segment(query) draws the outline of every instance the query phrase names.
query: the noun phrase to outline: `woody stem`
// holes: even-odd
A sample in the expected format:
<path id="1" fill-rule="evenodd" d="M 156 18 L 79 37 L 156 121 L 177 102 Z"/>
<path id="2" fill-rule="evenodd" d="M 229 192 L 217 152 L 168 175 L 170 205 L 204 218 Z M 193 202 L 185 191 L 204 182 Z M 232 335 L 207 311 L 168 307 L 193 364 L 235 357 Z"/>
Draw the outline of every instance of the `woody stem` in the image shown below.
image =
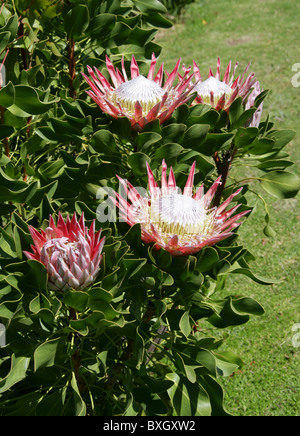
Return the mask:
<path id="1" fill-rule="evenodd" d="M 218 152 L 214 153 L 213 157 L 219 175 L 221 175 L 221 184 L 219 185 L 214 198 L 214 202 L 213 206 L 218 207 L 221 202 L 223 192 L 225 188 L 230 169 L 235 155 L 238 149 L 233 144 L 231 149 L 223 154 L 221 159 Z"/>

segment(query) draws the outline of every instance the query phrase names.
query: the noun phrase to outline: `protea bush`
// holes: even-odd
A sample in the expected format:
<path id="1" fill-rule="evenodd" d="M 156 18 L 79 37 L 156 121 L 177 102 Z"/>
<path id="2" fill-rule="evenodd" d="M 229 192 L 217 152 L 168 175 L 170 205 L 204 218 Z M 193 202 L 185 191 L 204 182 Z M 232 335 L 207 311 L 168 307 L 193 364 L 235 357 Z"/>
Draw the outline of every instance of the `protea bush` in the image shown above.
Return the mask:
<path id="1" fill-rule="evenodd" d="M 253 198 L 263 199 L 264 229 L 255 228 L 252 238 L 269 237 L 275 234 L 263 192 L 280 199 L 295 197 L 300 187 L 299 178 L 287 169 L 292 163 L 283 149 L 294 138 L 294 131 L 277 129 L 269 116 L 261 110 L 268 92 L 264 78 L 255 76 L 246 70 L 240 76 L 230 63 L 222 73 L 219 60 L 217 70 L 204 77 L 197 66 L 180 73 L 180 60 L 168 53 L 174 67 L 169 75 L 164 69 L 159 40 L 154 39 L 159 27 L 170 28 L 166 9 L 159 0 L 71 1 L 33 1 L 2 2 L 0 9 L 1 63 L 5 60 L 6 80 L 0 90 L 0 209 L 1 213 L 0 248 L 0 416 L 67 416 L 120 416 L 125 423 L 127 416 L 158 417 L 229 415 L 219 378 L 230 376 L 242 367 L 243 361 L 225 342 L 231 331 L 265 312 L 262 305 L 244 292 L 244 280 L 251 280 L 262 286 L 261 298 L 264 302 L 264 287 L 272 284 L 276 278 L 261 277 L 252 270 L 254 239 L 244 242 L 240 237 L 240 223 L 247 229 L 251 209 L 260 207 Z M 228 285 L 238 283 L 238 296 Z M 187 53 L 181 53 L 182 62 L 188 62 Z M 236 164 L 245 166 L 245 171 L 236 171 Z"/>

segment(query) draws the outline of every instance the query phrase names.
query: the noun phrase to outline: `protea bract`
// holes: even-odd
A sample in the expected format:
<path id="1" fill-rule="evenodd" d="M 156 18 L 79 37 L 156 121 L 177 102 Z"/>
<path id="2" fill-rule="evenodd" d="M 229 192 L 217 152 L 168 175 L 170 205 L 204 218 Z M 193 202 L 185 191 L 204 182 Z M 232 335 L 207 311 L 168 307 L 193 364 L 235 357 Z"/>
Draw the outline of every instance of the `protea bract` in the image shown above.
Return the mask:
<path id="1" fill-rule="evenodd" d="M 99 267 L 102 256 L 101 252 L 105 241 L 105 236 L 100 241 L 101 229 L 95 234 L 95 221 L 92 222 L 90 229 L 85 226 L 84 215 L 82 214 L 78 222 L 75 212 L 71 220 L 68 216 L 65 222 L 62 216 L 60 212 L 56 226 L 51 214 L 49 220 L 49 226 L 44 230 L 37 231 L 33 226 L 29 226 L 30 233 L 34 242 L 32 246 L 33 253 L 28 252 L 24 252 L 28 259 L 33 259 L 42 262 L 47 269 L 48 275 L 48 289 L 64 291 L 68 289 L 82 290 L 89 286 L 95 279 L 99 271 Z"/>
<path id="2" fill-rule="evenodd" d="M 148 122 L 159 119 L 161 123 L 167 120 L 172 114 L 175 109 L 189 99 L 189 93 L 194 85 L 190 82 L 192 77 L 186 73 L 181 79 L 177 85 L 173 86 L 180 64 L 180 58 L 172 71 L 163 85 L 163 65 L 161 65 L 156 74 L 154 73 L 157 61 L 153 53 L 151 63 L 147 77 L 140 74 L 138 65 L 134 56 L 132 56 L 130 71 L 132 77 L 128 79 L 124 64 L 124 59 L 122 56 L 122 72 L 114 66 L 110 59 L 106 55 L 106 66 L 112 82 L 111 85 L 101 72 L 95 66 L 94 71 L 91 67 L 87 66 L 89 77 L 83 73 L 83 76 L 92 89 L 86 92 L 99 106 L 103 111 L 115 118 L 122 117 L 126 117 L 130 120 L 132 128 L 137 131 L 141 131 Z"/>
<path id="3" fill-rule="evenodd" d="M 195 169 L 195 162 L 192 166 L 183 192 L 177 187 L 172 166 L 167 179 L 167 165 L 163 159 L 162 166 L 161 188 L 159 187 L 150 168 L 147 163 L 149 191 L 146 195 L 141 195 L 129 182 L 119 178 L 120 182 L 123 186 L 127 195 L 128 201 L 123 198 L 120 194 L 116 193 L 116 198 L 112 200 L 120 210 L 122 218 L 131 226 L 137 223 L 141 225 L 142 240 L 147 243 L 154 242 L 157 249 L 163 248 L 168 251 L 174 256 L 196 253 L 206 246 L 210 246 L 232 235 L 232 230 L 240 225 L 239 219 L 250 211 L 246 211 L 233 215 L 240 205 L 237 205 L 226 211 L 233 198 L 241 192 L 242 187 L 231 195 L 219 207 L 212 207 L 212 202 L 215 193 L 220 183 L 220 176 L 205 193 L 202 184 L 193 195 L 193 185 Z"/>
<path id="4" fill-rule="evenodd" d="M 255 82 L 256 82 L 255 73 L 250 73 L 247 77 L 247 72 L 249 69 L 250 63 L 245 69 L 242 75 L 235 77 L 235 75 L 238 64 L 237 62 L 232 71 L 232 63 L 230 60 L 222 80 L 220 69 L 221 60 L 218 57 L 216 73 L 214 75 L 211 69 L 210 69 L 207 80 L 203 80 L 198 66 L 194 60 L 193 63 L 193 69 L 196 82 L 197 82 L 192 92 L 197 91 L 197 96 L 193 103 L 208 104 L 218 110 L 224 109 L 228 112 L 231 105 L 236 98 L 242 97 L 244 105 L 245 104 Z M 187 68 L 183 66 L 185 74 L 189 74 L 191 67 Z"/>
<path id="5" fill-rule="evenodd" d="M 263 91 L 260 87 L 260 83 L 257 81 L 254 85 L 253 89 L 248 98 L 245 107 L 246 110 L 252 108 L 254 105 L 256 97 Z M 259 127 L 260 122 L 262 114 L 263 106 L 263 101 L 258 107 L 251 118 L 248 122 L 246 127 L 250 126 L 251 127 Z"/>

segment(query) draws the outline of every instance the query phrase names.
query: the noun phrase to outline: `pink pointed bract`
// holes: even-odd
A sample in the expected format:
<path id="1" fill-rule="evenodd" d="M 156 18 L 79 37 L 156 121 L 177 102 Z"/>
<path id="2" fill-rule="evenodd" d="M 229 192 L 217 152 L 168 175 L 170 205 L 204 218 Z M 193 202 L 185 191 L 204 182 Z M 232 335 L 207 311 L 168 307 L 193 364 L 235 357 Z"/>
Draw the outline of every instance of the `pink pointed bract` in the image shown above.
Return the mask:
<path id="1" fill-rule="evenodd" d="M 223 78 L 221 76 L 221 61 L 218 57 L 216 73 L 214 75 L 211 69 L 210 70 L 207 79 L 203 80 L 198 66 L 194 60 L 193 65 L 194 77 L 197 83 L 192 92 L 197 91 L 197 96 L 193 103 L 208 104 L 215 108 L 217 111 L 223 109 L 228 112 L 231 105 L 236 98 L 242 97 L 243 104 L 246 104 L 248 98 L 252 90 L 253 86 L 257 81 L 253 72 L 247 75 L 250 65 L 247 66 L 242 74 L 236 77 L 236 70 L 238 65 L 238 61 L 232 70 L 232 62 L 230 61 L 225 71 Z M 189 73 L 192 67 L 186 68 L 184 65 L 183 68 L 185 75 Z"/>
<path id="2" fill-rule="evenodd" d="M 147 77 L 140 74 L 138 65 L 134 56 L 132 56 L 130 71 L 131 76 L 130 80 L 127 76 L 124 64 L 124 58 L 122 58 L 122 72 L 114 66 L 110 59 L 106 55 L 106 66 L 112 82 L 111 84 L 98 69 L 87 66 L 89 77 L 83 73 L 83 76 L 91 88 L 87 93 L 97 104 L 104 112 L 115 118 L 122 117 L 127 117 L 130 121 L 133 130 L 140 131 L 144 128 L 146 124 L 158 118 L 161 123 L 169 119 L 176 108 L 189 100 L 191 90 L 194 86 L 191 81 L 192 75 L 185 74 L 174 87 L 174 81 L 178 76 L 178 72 L 180 64 L 180 58 L 177 62 L 173 71 L 168 75 L 167 79 L 163 85 L 163 65 L 160 66 L 156 74 L 154 73 L 157 61 L 153 53 L 151 63 Z"/>
<path id="3" fill-rule="evenodd" d="M 252 108 L 254 105 L 255 100 L 258 95 L 264 90 L 260 88 L 260 83 L 257 81 L 254 85 L 253 89 L 248 98 L 245 107 L 246 110 Z M 261 103 L 251 118 L 248 122 L 246 127 L 259 127 L 262 114 L 263 107 L 263 103 Z"/>
<path id="4" fill-rule="evenodd" d="M 119 209 L 122 217 L 131 226 L 137 223 L 141 224 L 142 240 L 146 243 L 154 243 L 157 249 L 164 248 L 173 256 L 186 255 L 196 253 L 206 246 L 211 246 L 232 235 L 232 230 L 241 224 L 238 220 L 247 214 L 250 210 L 233 215 L 240 205 L 235 206 L 228 210 L 227 208 L 235 196 L 241 192 L 242 187 L 228 197 L 219 207 L 212 207 L 212 202 L 220 181 L 220 176 L 204 194 L 203 184 L 193 195 L 193 185 L 195 169 L 195 162 L 192 166 L 183 193 L 177 185 L 172 167 L 170 168 L 169 177 L 167 177 L 167 165 L 163 159 L 162 166 L 161 186 L 158 185 L 150 168 L 147 163 L 149 194 L 142 196 L 129 182 L 119 178 L 120 182 L 123 186 L 127 195 L 126 201 L 120 194 L 115 193 L 116 199 L 112 199 Z"/>
<path id="5" fill-rule="evenodd" d="M 92 222 L 90 229 L 85 226 L 84 216 L 83 214 L 78 222 L 75 212 L 71 220 L 68 216 L 65 222 L 60 212 L 56 226 L 51 214 L 49 220 L 49 226 L 44 230 L 37 231 L 33 226 L 28 227 L 34 243 L 31 247 L 33 252 L 24 252 L 27 258 L 39 261 L 46 267 L 48 274 L 48 289 L 64 291 L 68 289 L 82 290 L 88 287 L 95 279 L 99 271 L 99 267 L 102 256 L 101 252 L 105 241 L 105 236 L 100 241 L 101 230 L 95 233 L 95 221 Z"/>

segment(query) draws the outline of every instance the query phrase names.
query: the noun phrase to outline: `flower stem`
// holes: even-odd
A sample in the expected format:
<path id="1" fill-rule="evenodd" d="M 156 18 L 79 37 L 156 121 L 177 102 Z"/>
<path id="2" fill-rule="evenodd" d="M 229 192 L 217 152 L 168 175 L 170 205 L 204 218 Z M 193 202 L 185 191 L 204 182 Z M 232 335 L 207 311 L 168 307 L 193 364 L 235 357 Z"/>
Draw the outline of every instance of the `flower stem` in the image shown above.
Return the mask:
<path id="1" fill-rule="evenodd" d="M 78 388 L 80 393 L 85 391 L 86 389 L 86 385 L 84 380 L 79 374 L 79 372 L 81 364 L 81 359 L 79 347 L 80 343 L 80 338 L 79 333 L 73 331 L 71 341 L 71 345 L 75 348 L 75 352 L 72 354 L 71 359 L 72 366 L 75 376 Z M 77 318 L 77 313 L 74 308 L 70 307 L 69 318 L 71 320 L 76 320 Z"/>
<path id="2" fill-rule="evenodd" d="M 214 152 L 213 158 L 215 162 L 218 173 L 221 177 L 221 184 L 219 185 L 215 195 L 214 202 L 213 206 L 217 207 L 220 205 L 223 192 L 225 188 L 230 169 L 235 155 L 237 151 L 237 147 L 232 145 L 231 149 L 223 153 L 222 157 L 221 159 L 218 152 Z"/>
<path id="3" fill-rule="evenodd" d="M 74 80 L 76 76 L 76 71 L 75 66 L 76 68 L 75 49 L 75 42 L 73 38 L 69 38 L 68 41 L 68 48 L 69 68 L 69 95 L 74 99 L 76 99 L 76 92 L 74 86 Z"/>

